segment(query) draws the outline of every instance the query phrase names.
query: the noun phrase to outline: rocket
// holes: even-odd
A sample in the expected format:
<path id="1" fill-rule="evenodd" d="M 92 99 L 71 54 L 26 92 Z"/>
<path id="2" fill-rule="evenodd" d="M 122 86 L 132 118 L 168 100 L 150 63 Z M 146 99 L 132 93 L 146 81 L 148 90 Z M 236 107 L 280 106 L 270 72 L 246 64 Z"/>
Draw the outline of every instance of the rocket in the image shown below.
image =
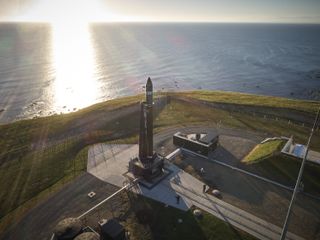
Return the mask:
<path id="1" fill-rule="evenodd" d="M 140 123 L 139 146 L 139 156 L 140 160 L 144 163 L 151 163 L 154 154 L 153 149 L 153 86 L 152 82 L 150 78 L 148 78 L 146 86 L 146 101 L 142 102 L 140 106 L 141 106 L 140 119 Z"/>
<path id="2" fill-rule="evenodd" d="M 151 80 L 150 77 L 149 77 L 147 81 L 146 88 L 146 100 L 148 105 L 152 105 L 153 103 L 153 85 Z"/>
<path id="3" fill-rule="evenodd" d="M 152 157 L 154 153 L 153 152 L 153 85 L 151 80 L 150 77 L 149 77 L 147 81 L 146 88 L 146 98 L 148 107 L 147 116 L 147 153 L 148 157 Z"/>

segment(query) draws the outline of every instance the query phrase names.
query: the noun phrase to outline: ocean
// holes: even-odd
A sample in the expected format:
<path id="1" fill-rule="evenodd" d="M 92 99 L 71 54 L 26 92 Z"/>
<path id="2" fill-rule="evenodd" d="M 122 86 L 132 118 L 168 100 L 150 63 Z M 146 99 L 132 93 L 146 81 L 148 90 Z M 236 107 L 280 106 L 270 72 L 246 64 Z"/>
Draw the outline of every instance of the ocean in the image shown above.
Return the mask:
<path id="1" fill-rule="evenodd" d="M 320 100 L 320 25 L 248 24 L 170 23 L 114 23 L 104 24 L 51 26 L 43 23 L 0 23 L 0 122 L 4 123 L 19 119 L 71 112 L 98 102 L 119 97 L 141 93 L 148 76 L 153 80 L 155 91 L 212 90 L 232 91 L 293 98 Z"/>

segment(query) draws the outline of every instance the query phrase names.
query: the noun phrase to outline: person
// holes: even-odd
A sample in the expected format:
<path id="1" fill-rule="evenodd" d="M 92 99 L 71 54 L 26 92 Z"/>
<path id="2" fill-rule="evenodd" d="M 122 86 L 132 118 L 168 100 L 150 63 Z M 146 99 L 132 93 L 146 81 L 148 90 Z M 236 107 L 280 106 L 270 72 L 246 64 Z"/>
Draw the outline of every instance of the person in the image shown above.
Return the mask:
<path id="1" fill-rule="evenodd" d="M 204 183 L 203 188 L 203 193 L 207 192 L 206 191 L 206 185 Z"/>
<path id="2" fill-rule="evenodd" d="M 178 205 L 180 201 L 180 196 L 178 195 L 176 195 L 176 200 Z"/>
<path id="3" fill-rule="evenodd" d="M 203 166 L 200 170 L 201 174 L 205 174 L 203 173 L 205 172 Z"/>
<path id="4" fill-rule="evenodd" d="M 304 190 L 304 185 L 302 181 L 301 180 L 299 187 L 299 191 L 303 192 Z"/>

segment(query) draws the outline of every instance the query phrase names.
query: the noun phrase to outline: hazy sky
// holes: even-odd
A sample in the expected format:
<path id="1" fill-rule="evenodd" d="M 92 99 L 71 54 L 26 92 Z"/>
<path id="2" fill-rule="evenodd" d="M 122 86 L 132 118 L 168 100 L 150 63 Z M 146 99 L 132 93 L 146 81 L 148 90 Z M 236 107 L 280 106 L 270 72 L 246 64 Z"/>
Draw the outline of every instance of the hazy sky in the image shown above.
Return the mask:
<path id="1" fill-rule="evenodd" d="M 219 0 L 131 0 L 0 0 L 0 20 L 10 21 L 15 20 L 44 21 L 51 21 L 67 19 L 94 21 L 203 21 L 226 22 L 278 22 L 301 23 L 320 23 L 320 0 Z"/>

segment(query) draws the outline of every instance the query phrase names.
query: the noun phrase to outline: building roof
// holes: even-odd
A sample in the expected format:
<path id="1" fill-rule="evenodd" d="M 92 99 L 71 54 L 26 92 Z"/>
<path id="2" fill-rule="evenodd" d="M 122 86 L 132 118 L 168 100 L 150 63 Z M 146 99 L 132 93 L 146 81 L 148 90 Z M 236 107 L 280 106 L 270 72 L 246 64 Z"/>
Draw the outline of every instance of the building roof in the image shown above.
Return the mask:
<path id="1" fill-rule="evenodd" d="M 213 140 L 217 138 L 218 135 L 212 132 L 207 133 L 204 137 L 203 137 L 199 139 L 199 143 L 200 142 L 207 144 L 211 144 L 209 143 L 213 142 Z"/>
<path id="2" fill-rule="evenodd" d="M 306 146 L 305 146 L 301 144 L 296 144 L 294 147 L 293 151 L 293 155 L 297 156 L 298 157 L 303 158 L 306 152 Z"/>
<path id="3" fill-rule="evenodd" d="M 101 228 L 101 232 L 104 234 L 106 234 L 111 237 L 114 238 L 115 238 L 121 234 L 124 230 L 123 226 L 115 220 L 114 219 L 110 219 L 110 220 L 103 222 L 105 223 L 100 224 Z"/>
<path id="4" fill-rule="evenodd" d="M 293 137 L 290 137 L 287 142 L 282 149 L 281 152 L 288 155 L 302 159 L 304 158 L 307 149 L 305 145 L 301 144 L 297 144 L 293 143 Z M 309 149 L 308 154 L 306 158 L 307 161 L 312 162 L 318 164 L 320 164 L 320 152 L 313 151 Z"/>
<path id="5" fill-rule="evenodd" d="M 187 134 L 179 132 L 178 132 L 173 135 L 176 137 L 184 139 L 188 141 L 194 142 L 198 144 L 207 146 L 210 145 L 218 140 L 219 135 L 218 134 L 214 132 L 204 133 L 195 133 Z M 197 135 L 200 135 L 200 139 L 198 141 L 197 139 Z"/>

